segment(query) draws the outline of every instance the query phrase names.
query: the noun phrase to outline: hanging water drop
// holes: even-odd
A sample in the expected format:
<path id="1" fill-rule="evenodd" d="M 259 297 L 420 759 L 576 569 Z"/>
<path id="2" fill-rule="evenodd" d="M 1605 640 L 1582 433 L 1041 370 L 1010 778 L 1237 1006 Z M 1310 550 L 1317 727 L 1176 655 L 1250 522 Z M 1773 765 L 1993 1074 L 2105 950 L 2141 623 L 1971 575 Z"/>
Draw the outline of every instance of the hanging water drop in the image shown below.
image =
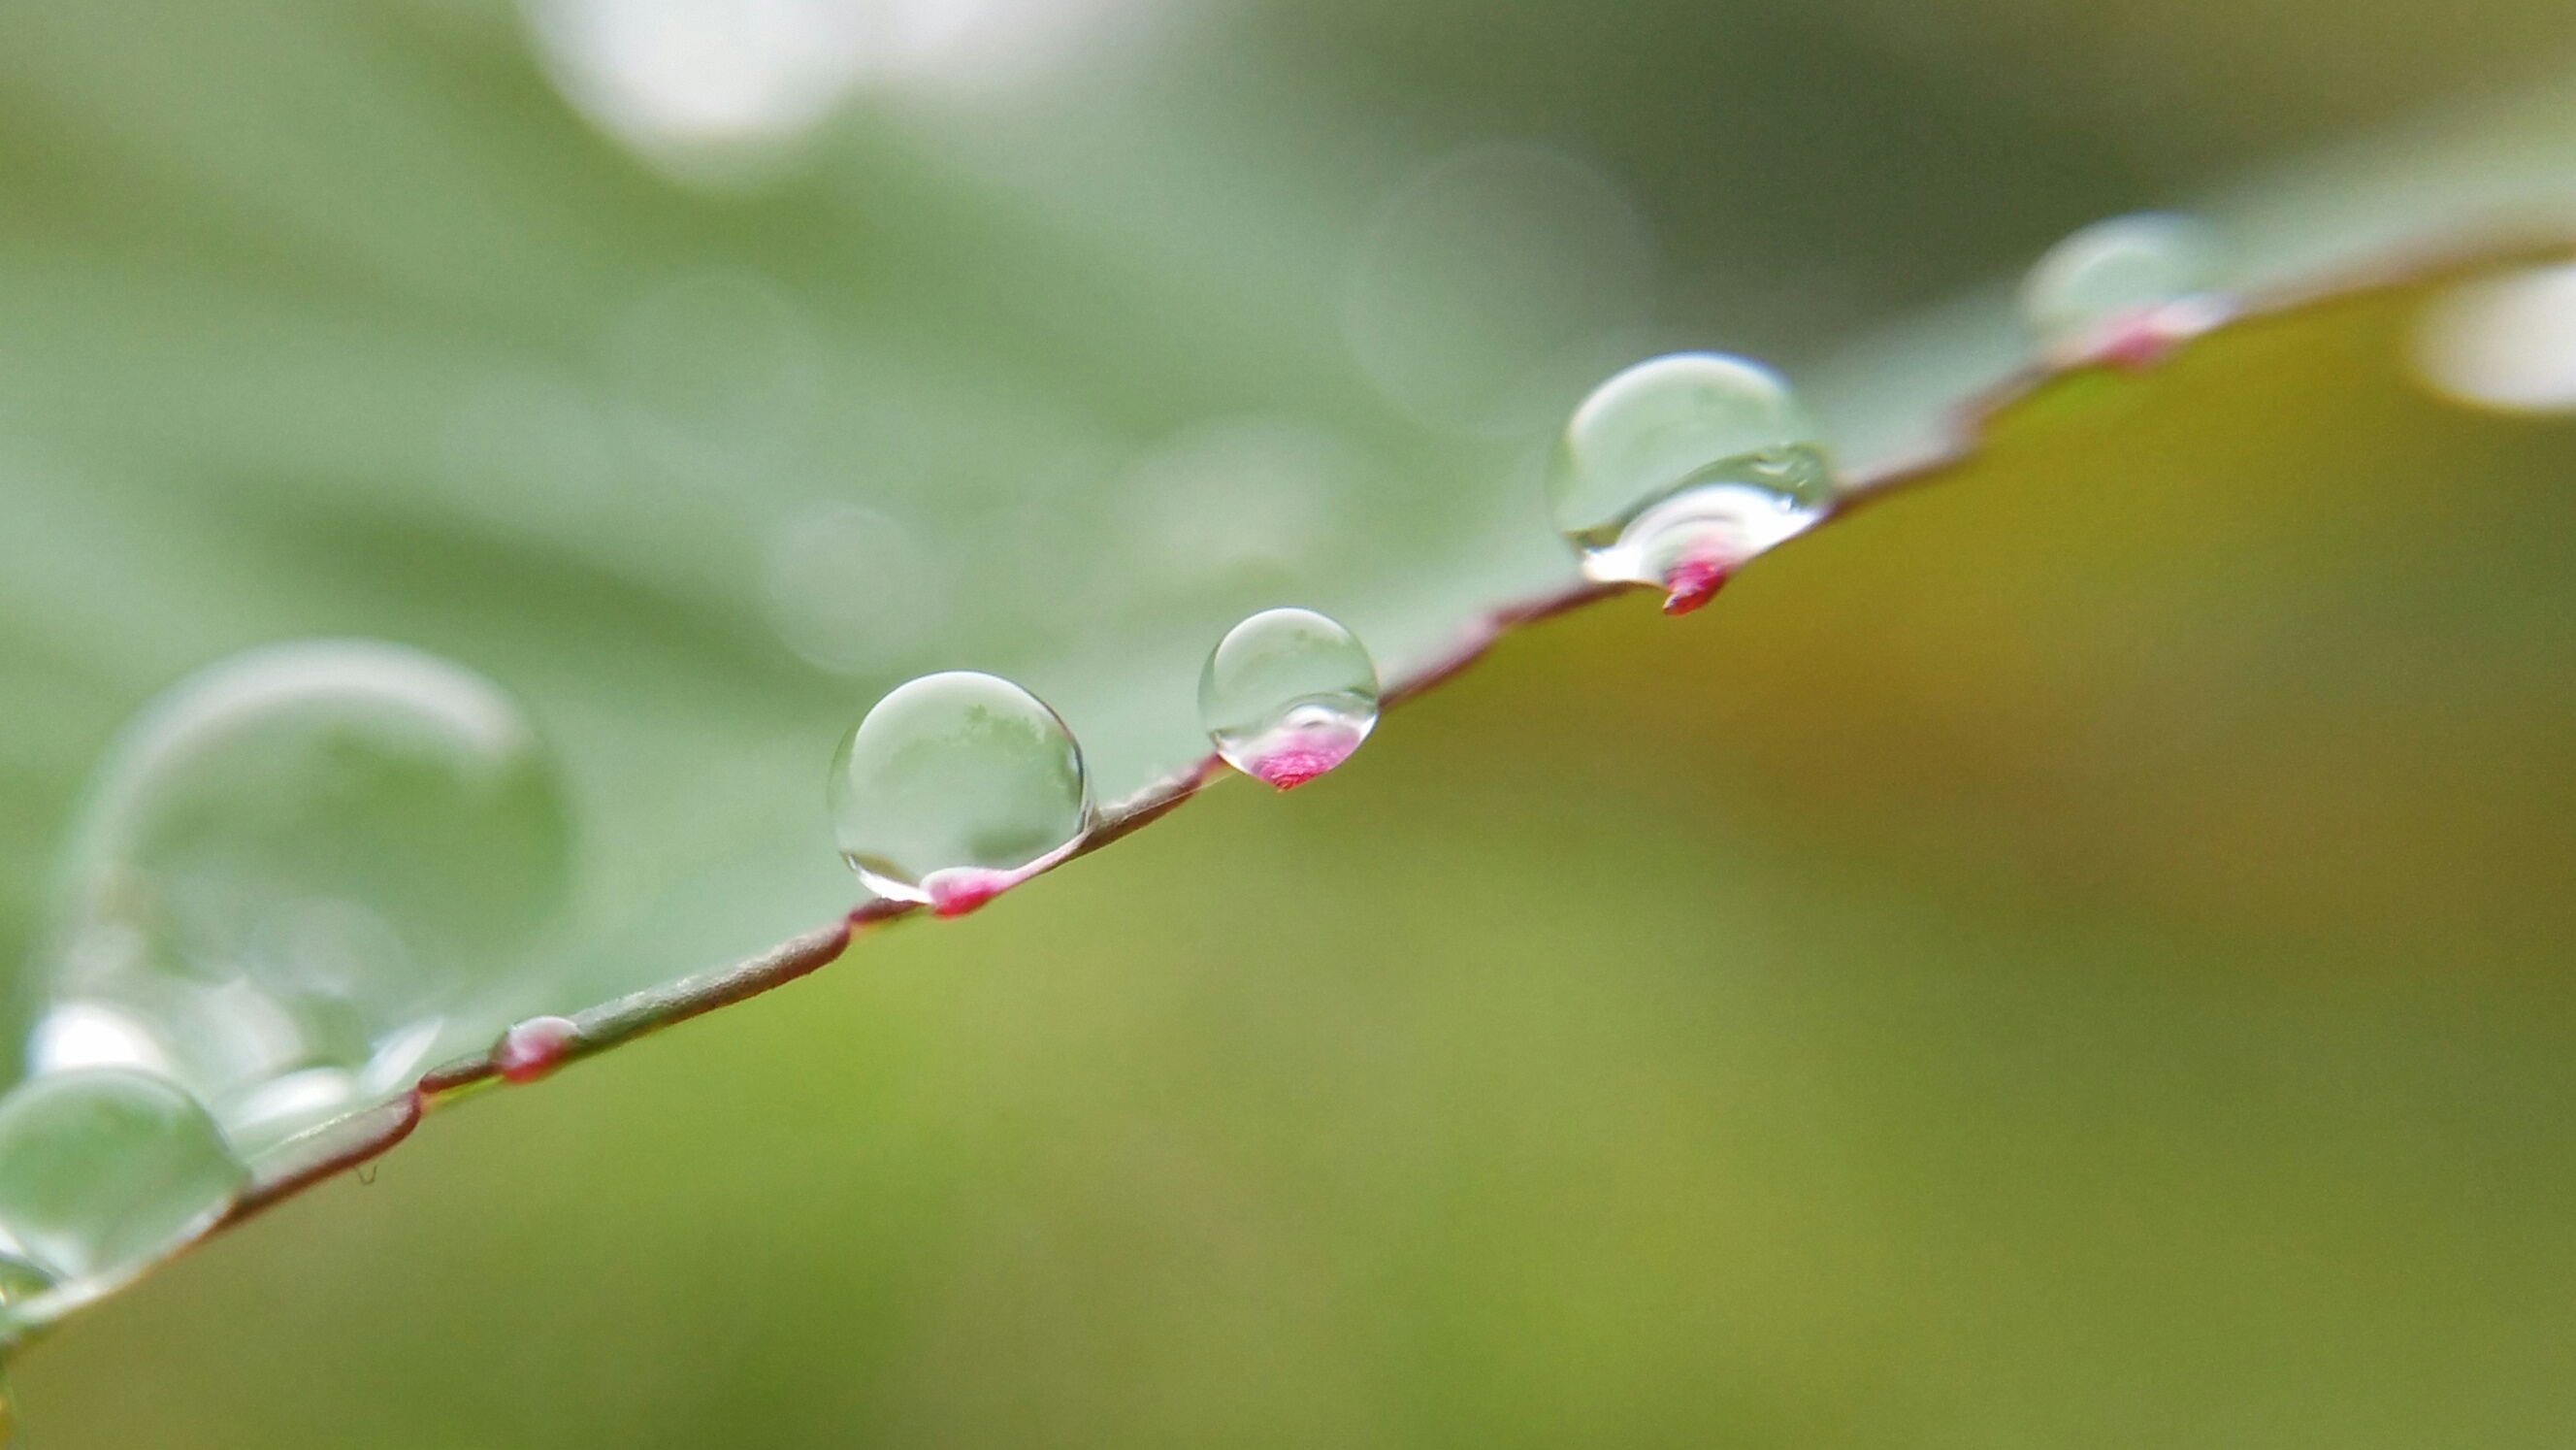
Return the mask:
<path id="1" fill-rule="evenodd" d="M 930 905 L 942 917 L 965 913 L 1065 856 L 1091 825 L 1091 798 L 1081 751 L 1064 722 L 1043 702 L 1013 683 L 985 673 L 954 671 L 916 678 L 880 699 L 840 747 L 828 778 L 827 800 L 839 849 L 867 888 L 881 897 Z"/>
<path id="2" fill-rule="evenodd" d="M 1326 615 L 1300 608 L 1277 608 L 1255 614 L 1235 626 L 1212 651 L 1202 670 L 1198 696 L 1202 722 L 1219 753 L 1235 768 L 1284 792 L 1338 767 L 1366 740 L 1377 719 L 1379 682 L 1371 657 L 1351 632 Z"/>
<path id="3" fill-rule="evenodd" d="M 2216 293 L 2219 249 L 2207 224 L 2173 213 L 2140 213 L 2099 221 L 2068 236 L 2041 258 L 2026 279 L 2020 296 L 2025 322 L 2045 355 L 2058 364 L 2101 360 L 2135 367 L 2156 363 L 2176 345 L 2224 320 L 2228 305 Z"/>
<path id="4" fill-rule="evenodd" d="M 212 1118 L 183 1087 L 164 1078 L 125 1069 L 101 1068 L 48 1073 L 23 1082 L 0 1101 L 0 1230 L 25 1270 L 50 1281 L 62 1304 L 78 1303 L 108 1290 L 204 1233 L 224 1214 L 249 1178 Z"/>
<path id="5" fill-rule="evenodd" d="M 1831 500 L 1831 479 L 1817 431 L 1780 376 L 1755 362 L 1720 354 L 1686 352 L 1637 364 L 1600 385 L 1577 409 L 1560 445 L 1550 482 L 1555 521 L 1582 553 L 1585 575 L 1595 580 L 1664 587 L 1667 613 L 1685 613 L 1705 603 L 1744 563 L 1813 525 Z"/>
<path id="6" fill-rule="evenodd" d="M 67 862 L 67 889 L 45 965 L 48 1002 L 28 1045 L 33 1072 L 122 1065 L 174 1078 L 208 1105 L 235 1143 L 253 1154 L 300 1130 L 397 1091 L 437 1056 L 489 1043 L 529 988 L 521 972 L 566 893 L 569 859 L 565 812 L 540 742 L 510 699 L 478 674 L 415 650 L 361 641 L 315 641 L 261 648 L 214 665 L 174 687 L 126 729 L 97 778 Z"/>

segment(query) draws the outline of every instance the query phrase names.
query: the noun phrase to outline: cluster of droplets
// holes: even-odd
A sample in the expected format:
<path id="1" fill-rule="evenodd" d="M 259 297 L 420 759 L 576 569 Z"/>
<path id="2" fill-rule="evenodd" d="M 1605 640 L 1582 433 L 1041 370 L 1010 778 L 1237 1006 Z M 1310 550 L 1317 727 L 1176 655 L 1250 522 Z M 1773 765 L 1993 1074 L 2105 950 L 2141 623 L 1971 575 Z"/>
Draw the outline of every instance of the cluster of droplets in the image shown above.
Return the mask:
<path id="1" fill-rule="evenodd" d="M 1817 523 L 1832 498 L 1832 482 L 1818 431 L 1781 377 L 1756 362 L 1716 353 L 1684 353 L 1653 359 L 1620 372 L 1586 398 L 1566 428 L 1549 480 L 1555 521 L 1580 553 L 1586 578 L 1663 588 L 1669 613 L 1687 613 L 1705 604 L 1745 563 Z"/>
<path id="2" fill-rule="evenodd" d="M 827 777 L 826 799 L 838 850 L 866 888 L 880 899 L 928 907 L 942 917 L 964 914 L 1074 854 L 1095 825 L 1095 807 L 1081 747 L 1062 718 L 1046 703 L 1011 681 L 980 672 L 949 671 L 916 678 L 882 697 L 842 742 Z M 1353 634 L 1334 620 L 1309 610 L 1283 607 L 1253 615 L 1226 633 L 1202 670 L 1198 696 L 1203 724 L 1220 755 L 1239 770 L 1284 791 L 1340 766 L 1364 741 L 1377 719 L 1378 679 L 1373 661 Z"/>
<path id="3" fill-rule="evenodd" d="M 1585 400 L 1568 426 L 1550 481 L 1555 515 L 1593 580 L 1660 586 L 1673 614 L 1700 607 L 1745 563 L 1815 524 L 1832 502 L 1832 482 L 1819 433 L 1779 375 L 1754 362 L 1713 353 L 1685 353 L 1647 361 L 1615 376 Z M 828 776 L 827 803 L 840 853 L 875 896 L 959 916 L 1073 854 L 1094 826 L 1094 806 L 1079 743 L 1058 713 L 1021 687 L 990 674 L 949 672 L 917 678 L 883 697 L 844 740 Z M 1379 713 L 1380 678 L 1369 652 L 1348 628 L 1311 608 L 1271 608 L 1240 621 L 1209 653 L 1198 684 L 1200 720 L 1219 756 L 1238 771 L 1285 791 L 1340 767 L 1370 735 Z"/>
<path id="4" fill-rule="evenodd" d="M 1678 614 L 1701 608 L 1747 562 L 1819 522 L 1835 498 L 1821 434 L 1781 376 L 1758 362 L 1719 353 L 1691 352 L 1653 358 L 1611 377 L 1582 401 L 1565 429 L 1548 479 L 1553 518 L 1579 554 L 1587 579 L 1662 588 L 1667 612 Z M 2036 263 L 2021 289 L 2022 320 L 2043 360 L 2058 366 L 2105 363 L 2141 368 L 2159 361 L 2176 346 L 2225 320 L 2233 305 L 2217 289 L 2222 254 L 2208 225 L 2176 214 L 2143 213 L 2101 221 L 2066 238 Z"/>
<path id="5" fill-rule="evenodd" d="M 524 965 L 562 903 L 569 869 L 568 825 L 547 756 L 515 703 L 479 674 L 418 651 L 366 641 L 318 641 L 264 647 L 213 665 L 157 698 L 119 738 L 93 784 L 64 865 L 50 938 L 37 967 L 45 999 L 26 1048 L 27 1078 L 0 1100 L 0 1327 L 19 1333 L 118 1285 L 202 1234 L 232 1208 L 258 1160 L 303 1132 L 408 1089 L 434 1054 L 490 1041 L 525 982 Z"/>

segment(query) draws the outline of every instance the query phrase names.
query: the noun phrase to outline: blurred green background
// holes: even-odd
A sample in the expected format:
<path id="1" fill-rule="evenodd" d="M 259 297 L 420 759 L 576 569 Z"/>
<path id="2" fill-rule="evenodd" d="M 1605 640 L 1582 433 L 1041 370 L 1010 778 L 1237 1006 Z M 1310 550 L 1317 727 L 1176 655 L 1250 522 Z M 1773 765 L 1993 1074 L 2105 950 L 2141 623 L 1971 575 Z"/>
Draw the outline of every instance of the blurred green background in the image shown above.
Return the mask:
<path id="1" fill-rule="evenodd" d="M 432 1121 L 368 1182 L 328 1183 L 71 1324 L 14 1368 L 32 1446 L 1563 1445 L 1923 1446 L 2560 1445 L 2576 1415 L 2576 893 L 2574 427 L 2480 416 L 2430 398 L 2406 369 L 2419 295 L 2393 291 L 2226 334 L 2149 378 L 2076 377 L 2011 415 L 1986 459 L 1786 549 L 1685 625 L 1622 601 L 1532 631 L 1388 723 L 1348 768 L 1285 799 L 1239 784 L 966 920 L 886 931 L 813 980 Z M 1600 371 L 1666 346 L 1731 346 L 1851 382 L 1819 402 L 1854 435 L 1918 425 L 1924 383 L 1847 367 L 1946 298 L 1996 285 L 2068 228 L 2557 73 L 2576 28 L 2557 6 L 2274 6 L 1209 4 L 1130 7 L 1086 49 L 1041 26 L 1029 54 L 1078 64 L 963 91 L 869 72 L 813 134 L 714 151 L 639 133 L 531 39 L 579 8 L 224 0 L 0 12 L 0 953 L 36 958 L 46 861 L 114 724 L 189 667 L 280 636 L 371 633 L 449 654 L 518 691 L 560 747 L 585 838 L 579 948 L 531 996 L 564 1007 L 748 952 L 848 904 L 816 785 L 834 736 L 887 683 L 944 664 L 1006 669 L 1065 707 L 1118 793 L 1196 749 L 1182 682 L 1225 621 L 1287 596 L 1346 615 L 1398 665 L 1483 608 L 1568 573 L 1536 498 L 1532 449 Z M 779 581 L 796 520 L 842 505 L 896 520 L 899 632 L 834 632 Z M 1933 329 L 1990 363 L 1992 311 Z"/>

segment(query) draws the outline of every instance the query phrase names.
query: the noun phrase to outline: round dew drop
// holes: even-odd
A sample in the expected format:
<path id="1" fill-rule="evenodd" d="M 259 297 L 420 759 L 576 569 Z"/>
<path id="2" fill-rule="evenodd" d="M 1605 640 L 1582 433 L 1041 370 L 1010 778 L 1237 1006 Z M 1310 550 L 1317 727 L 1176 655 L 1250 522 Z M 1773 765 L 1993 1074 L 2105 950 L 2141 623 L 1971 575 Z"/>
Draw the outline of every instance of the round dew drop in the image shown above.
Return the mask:
<path id="1" fill-rule="evenodd" d="M 257 649 L 206 668 L 151 704 L 110 750 L 75 836 L 45 977 L 49 1002 L 32 1035 L 28 1060 L 37 1074 L 89 1066 L 136 1066 L 175 1079 L 208 1104 L 235 1143 L 251 1153 L 398 1089 L 437 1054 L 486 1043 L 509 1021 L 535 947 L 562 904 L 569 876 L 569 826 L 546 751 L 511 699 L 481 675 L 420 651 L 368 641 L 309 641 Z"/>
<path id="2" fill-rule="evenodd" d="M 1582 554 L 1584 574 L 1595 581 L 1649 585 L 1667 590 L 1666 612 L 1684 613 L 1702 606 L 1744 563 L 1815 524 L 1832 498 L 1832 483 L 1819 433 L 1779 375 L 1758 363 L 1718 353 L 1684 353 L 1637 364 L 1600 385 L 1577 409 L 1562 439 L 1549 482 L 1555 522 Z"/>
<path id="3" fill-rule="evenodd" d="M 958 670 L 916 678 L 881 699 L 843 742 L 828 777 L 827 800 L 837 845 L 864 885 L 880 897 L 929 905 L 942 916 L 963 914 L 1067 855 L 1090 828 L 1092 805 L 1082 754 L 1066 724 L 1038 698 L 1004 678 Z"/>
<path id="4" fill-rule="evenodd" d="M 2141 368 L 2161 360 L 2173 347 L 2226 319 L 2227 303 L 2215 293 L 2220 249 L 2208 225 L 2174 213 L 2140 213 L 2099 221 L 2066 237 L 2041 258 L 2023 283 L 2021 304 L 2026 326 L 2047 359 L 2062 364 L 2100 361 Z"/>
<path id="5" fill-rule="evenodd" d="M 1203 669 L 1198 690 L 1201 719 L 1219 753 L 1234 768 L 1285 791 L 1334 769 L 1355 752 L 1375 726 L 1380 684 L 1370 655 L 1351 632 L 1326 615 L 1299 608 L 1279 608 L 1256 614 L 1236 625 L 1213 650 Z"/>
<path id="6" fill-rule="evenodd" d="M 0 1100 L 0 1228 L 27 1264 L 52 1281 L 68 1303 L 110 1290 L 211 1228 L 242 1191 L 249 1177 L 210 1115 L 180 1086 L 160 1077 L 124 1069 L 78 1069 L 29 1078 Z"/>

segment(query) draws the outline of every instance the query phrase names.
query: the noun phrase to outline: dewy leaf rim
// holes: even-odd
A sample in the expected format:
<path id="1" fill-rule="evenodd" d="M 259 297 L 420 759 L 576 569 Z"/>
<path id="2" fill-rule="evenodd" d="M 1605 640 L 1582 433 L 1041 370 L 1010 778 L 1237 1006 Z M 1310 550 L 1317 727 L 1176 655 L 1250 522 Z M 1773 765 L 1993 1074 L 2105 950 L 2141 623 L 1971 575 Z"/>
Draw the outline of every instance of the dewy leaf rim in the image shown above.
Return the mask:
<path id="1" fill-rule="evenodd" d="M 546 1018 L 532 1054 L 524 1023 L 501 1035 L 489 1049 L 433 1067 L 404 1092 L 315 1127 L 262 1155 L 244 1192 L 194 1239 L 171 1250 L 162 1263 L 326 1180 L 375 1160 L 405 1140 L 430 1112 L 498 1085 L 532 1083 L 573 1062 L 795 981 L 838 961 L 861 932 L 930 911 L 922 904 L 880 897 L 856 907 L 840 919 L 739 961 L 618 997 L 566 1018 Z M 2143 373 L 2170 362 L 2210 337 L 2403 288 L 2432 287 L 2461 276 L 2538 260 L 2564 260 L 2576 228 L 2493 227 L 2448 246 L 2404 249 L 2308 281 L 2238 296 L 2232 309 L 2144 364 L 2112 352 L 2090 357 L 2033 356 L 2014 372 L 1950 406 L 1938 445 L 1841 479 L 1814 527 L 1829 526 L 1867 505 L 1971 463 L 2014 409 L 2064 379 L 2110 373 Z M 1555 591 L 1489 609 L 1459 632 L 1448 649 L 1383 685 L 1381 711 L 1421 696 L 1469 668 L 1509 633 L 1620 594 L 1654 591 L 1651 586 L 1577 581 Z M 1232 770 L 1214 751 L 1137 793 L 1099 808 L 1090 832 L 1035 875 L 1098 851 L 1173 811 Z M 37 1336 L 101 1295 L 55 1305 L 36 1300 L 30 1313 L 0 1316 L 0 1351 Z"/>

